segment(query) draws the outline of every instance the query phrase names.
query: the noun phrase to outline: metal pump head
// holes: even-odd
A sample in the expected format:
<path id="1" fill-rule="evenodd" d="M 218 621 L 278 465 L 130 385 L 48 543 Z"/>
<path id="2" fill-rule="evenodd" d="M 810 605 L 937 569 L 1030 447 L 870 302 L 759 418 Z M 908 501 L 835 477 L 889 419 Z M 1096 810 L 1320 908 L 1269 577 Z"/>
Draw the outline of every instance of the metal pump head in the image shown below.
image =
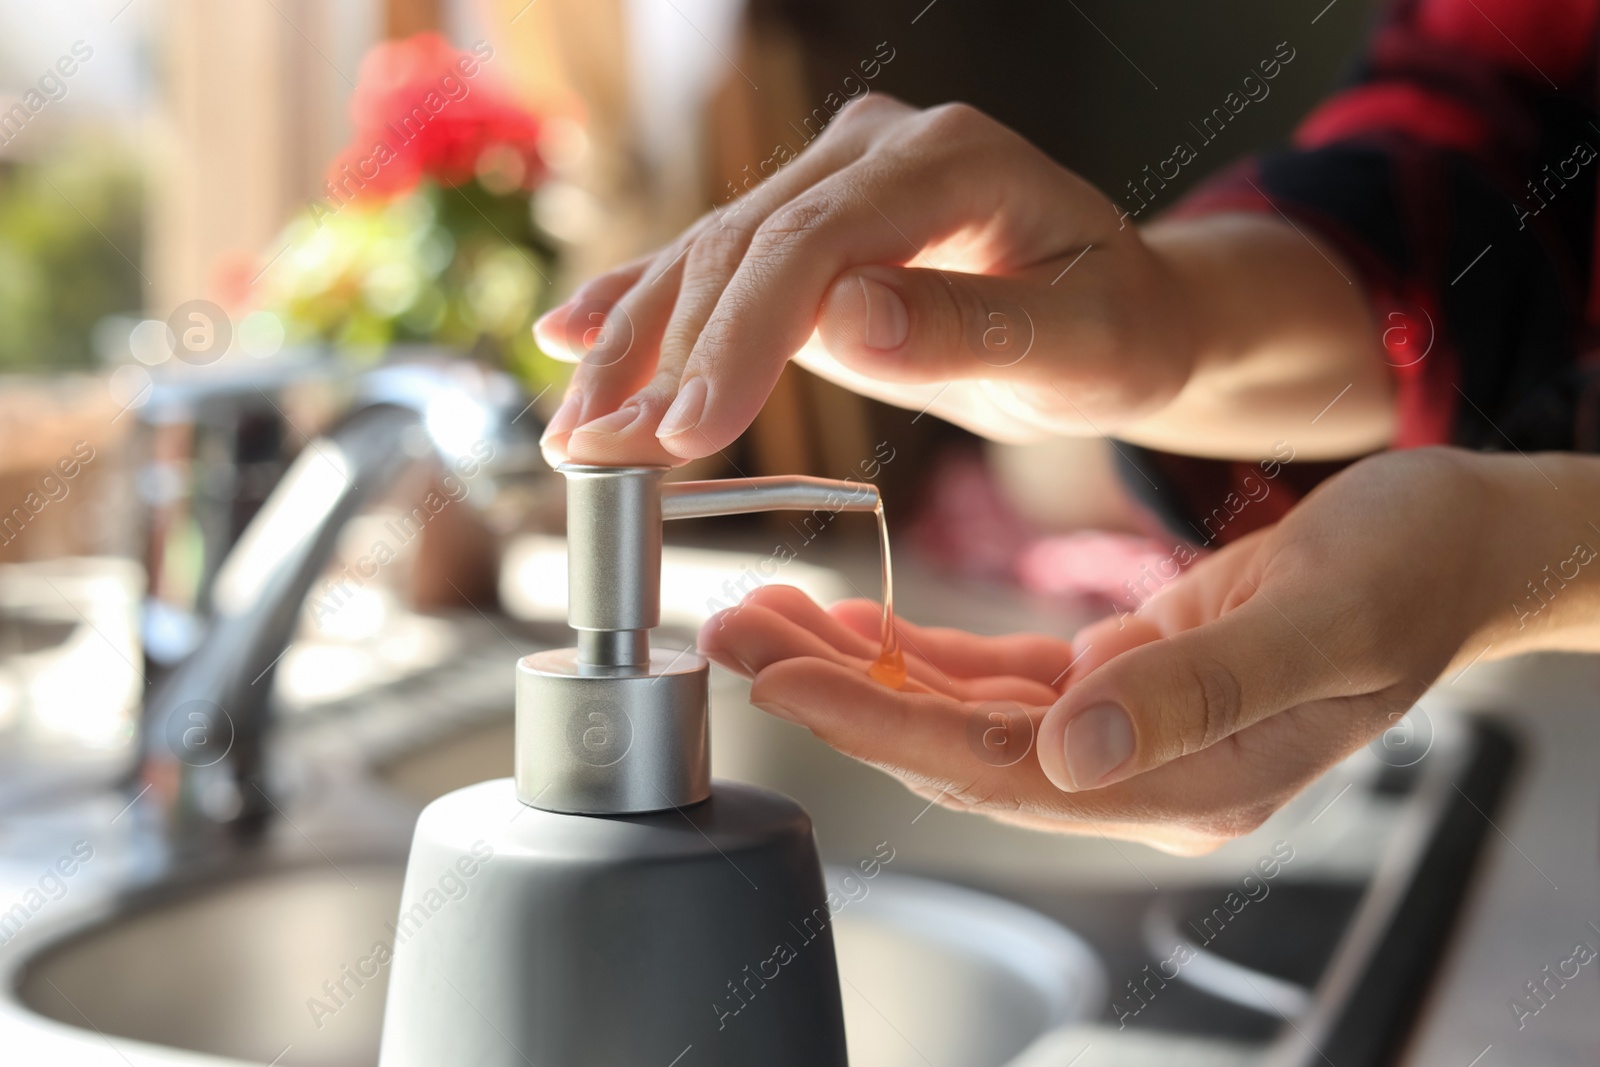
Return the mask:
<path id="1" fill-rule="evenodd" d="M 569 624 L 578 632 L 578 646 L 529 655 L 518 663 L 515 780 L 520 801 L 548 811 L 587 814 L 639 814 L 697 803 L 709 797 L 708 661 L 694 652 L 651 649 L 648 632 L 659 624 L 662 520 L 782 510 L 831 512 L 876 510 L 880 494 L 871 484 L 794 476 L 662 484 L 667 467 L 559 466 L 567 481 Z"/>

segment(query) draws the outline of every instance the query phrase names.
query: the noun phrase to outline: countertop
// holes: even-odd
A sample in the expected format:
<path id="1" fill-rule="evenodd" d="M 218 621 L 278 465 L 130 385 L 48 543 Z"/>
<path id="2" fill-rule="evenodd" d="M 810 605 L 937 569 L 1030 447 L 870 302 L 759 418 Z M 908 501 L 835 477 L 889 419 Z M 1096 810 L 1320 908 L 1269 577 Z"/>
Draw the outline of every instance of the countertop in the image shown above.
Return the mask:
<path id="1" fill-rule="evenodd" d="M 1404 1063 L 1425 1067 L 1499 1067 L 1511 1064 L 1592 1064 L 1600 1062 L 1600 959 L 1592 959 L 1562 988 L 1553 980 L 1547 1006 L 1519 1020 L 1510 1003 L 1518 997 L 1534 1007 L 1525 983 L 1544 979 L 1543 968 L 1559 969 L 1580 942 L 1600 953 L 1600 738 L 1600 656 L 1546 655 L 1472 666 L 1458 680 L 1438 685 L 1422 704 L 1494 713 L 1519 734 L 1522 761 L 1494 826 L 1449 949 Z"/>

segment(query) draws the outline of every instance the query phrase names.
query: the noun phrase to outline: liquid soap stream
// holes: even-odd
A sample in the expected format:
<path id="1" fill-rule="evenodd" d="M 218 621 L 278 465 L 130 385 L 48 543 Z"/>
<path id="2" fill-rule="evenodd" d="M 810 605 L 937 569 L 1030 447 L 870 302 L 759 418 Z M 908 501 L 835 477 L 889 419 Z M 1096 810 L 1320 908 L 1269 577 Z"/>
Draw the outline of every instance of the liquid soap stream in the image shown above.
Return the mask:
<path id="1" fill-rule="evenodd" d="M 880 655 L 868 670 L 869 676 L 879 683 L 894 689 L 901 689 L 905 682 L 907 675 L 903 654 L 899 646 L 895 625 L 892 569 L 888 531 L 884 508 L 880 501 L 875 509 L 880 543 L 881 581 L 883 606 Z"/>

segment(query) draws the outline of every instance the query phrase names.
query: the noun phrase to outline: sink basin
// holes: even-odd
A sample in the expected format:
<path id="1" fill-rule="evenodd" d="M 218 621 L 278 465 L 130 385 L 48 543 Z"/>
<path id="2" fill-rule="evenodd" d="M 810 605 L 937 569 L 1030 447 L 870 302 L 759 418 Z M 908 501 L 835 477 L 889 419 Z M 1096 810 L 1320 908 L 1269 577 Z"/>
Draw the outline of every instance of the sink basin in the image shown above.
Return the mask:
<path id="1" fill-rule="evenodd" d="M 1096 1017 L 1106 996 L 1103 970 L 1086 944 L 1062 926 L 1032 910 L 990 895 L 923 878 L 882 874 L 866 897 L 842 910 L 835 923 L 850 1062 L 869 1067 L 975 1067 L 1010 1063 L 1045 1033 Z"/>
<path id="2" fill-rule="evenodd" d="M 57 940 L 32 954 L 19 969 L 12 993 L 20 1002 L 0 1003 L 0 1047 L 22 1050 L 44 1030 L 81 1047 L 85 1057 L 173 1064 L 274 1064 L 280 1067 L 352 1067 L 376 1064 L 388 970 L 365 964 L 378 942 L 391 943 L 388 926 L 397 912 L 403 869 L 369 862 L 293 868 L 189 889 L 155 893 L 132 909 Z M 1106 981 L 1088 945 L 1056 922 L 1020 906 L 971 890 L 885 872 L 870 884 L 870 892 L 842 907 L 835 921 L 852 1062 L 873 1067 L 1000 1067 L 1055 1027 L 1095 1017 L 1103 1007 Z"/>
<path id="3" fill-rule="evenodd" d="M 294 1064 L 304 1067 L 341 1067 L 375 1063 L 387 978 L 385 971 L 359 988 L 340 971 L 368 956 L 375 941 L 393 939 L 385 925 L 397 915 L 404 869 L 396 865 L 345 865 L 292 869 L 174 893 L 46 948 L 24 966 L 18 991 L 23 1004 L 46 1017 L 78 1027 L 91 1027 L 111 1036 L 201 1052 L 232 1062 Z M 343 979 L 350 994 L 333 1014 L 314 1018 L 307 1005 L 313 997 L 330 1002 L 322 983 Z"/>

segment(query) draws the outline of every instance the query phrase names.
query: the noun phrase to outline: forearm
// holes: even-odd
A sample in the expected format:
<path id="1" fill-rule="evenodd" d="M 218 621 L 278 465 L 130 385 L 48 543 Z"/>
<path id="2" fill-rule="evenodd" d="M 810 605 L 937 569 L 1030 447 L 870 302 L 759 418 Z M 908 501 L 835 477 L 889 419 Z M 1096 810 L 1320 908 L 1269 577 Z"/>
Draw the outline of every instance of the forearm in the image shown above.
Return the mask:
<path id="1" fill-rule="evenodd" d="M 1600 651 L 1600 458 L 1560 453 L 1542 453 L 1529 456 L 1505 454 L 1474 456 L 1484 487 L 1488 530 L 1466 532 L 1480 543 L 1476 559 L 1477 581 L 1482 591 L 1472 607 L 1476 623 L 1454 664 L 1458 669 L 1482 654 L 1491 659 L 1532 651 Z"/>
<path id="2" fill-rule="evenodd" d="M 1392 373 L 1385 364 L 1371 311 L 1355 270 L 1281 219 L 1251 215 L 1217 215 L 1154 224 L 1145 231 L 1146 240 L 1172 273 L 1179 313 L 1187 323 L 1189 378 L 1174 398 L 1159 411 L 1118 429 L 1116 436 L 1156 449 L 1222 458 L 1251 459 L 1272 454 L 1275 443 L 1287 441 L 1305 460 L 1354 457 L 1383 448 L 1392 438 L 1395 420 Z"/>

